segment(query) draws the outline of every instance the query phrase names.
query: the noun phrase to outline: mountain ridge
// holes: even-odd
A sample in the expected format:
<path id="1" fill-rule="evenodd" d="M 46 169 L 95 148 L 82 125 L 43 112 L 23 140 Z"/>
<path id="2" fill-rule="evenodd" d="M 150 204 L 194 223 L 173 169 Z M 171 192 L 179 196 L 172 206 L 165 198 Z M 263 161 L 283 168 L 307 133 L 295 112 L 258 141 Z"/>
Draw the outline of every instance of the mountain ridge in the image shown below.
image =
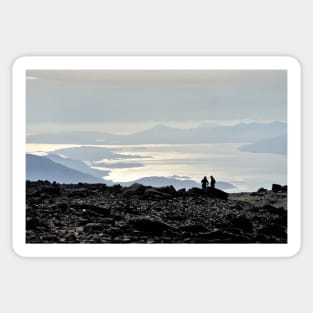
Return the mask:
<path id="1" fill-rule="evenodd" d="M 82 172 L 68 166 L 53 161 L 47 157 L 33 155 L 31 154 L 26 154 L 26 179 L 31 181 L 46 180 L 51 182 L 55 181 L 59 183 L 67 183 L 71 184 L 80 182 L 85 183 L 102 183 L 110 186 L 119 184 L 122 186 L 129 186 L 135 183 L 138 183 L 155 187 L 161 187 L 172 186 L 177 189 L 190 189 L 196 187 L 201 187 L 200 183 L 188 178 L 181 178 L 178 176 L 172 176 L 168 177 L 162 176 L 146 176 L 135 180 L 124 182 L 116 182 L 94 176 L 85 172 Z M 237 188 L 233 184 L 225 182 L 218 181 L 216 187 L 224 190 Z M 59 161 L 62 157 L 58 158 Z M 73 160 L 67 160 L 68 162 Z"/>
<path id="2" fill-rule="evenodd" d="M 274 154 L 287 155 L 287 134 L 282 135 L 265 139 L 249 144 L 244 145 L 239 147 L 238 149 L 242 152 L 261 153 L 270 153 Z"/>
<path id="3" fill-rule="evenodd" d="M 271 137 L 282 135 L 287 132 L 287 123 L 278 121 L 262 122 L 239 123 L 234 125 L 203 126 L 199 125 L 198 127 L 184 129 L 171 127 L 161 124 L 155 126 L 147 129 L 126 135 L 121 135 L 104 132 L 66 132 L 51 134 L 45 134 L 31 135 L 27 136 L 27 143 L 67 144 L 122 144 L 179 144 L 202 143 L 253 142 Z"/>
<path id="4" fill-rule="evenodd" d="M 102 179 L 76 170 L 55 162 L 45 157 L 30 154 L 26 154 L 26 179 L 31 181 L 46 180 L 51 181 L 55 181 L 59 183 L 77 183 L 81 182 L 90 183 L 105 183 L 106 181 Z"/>

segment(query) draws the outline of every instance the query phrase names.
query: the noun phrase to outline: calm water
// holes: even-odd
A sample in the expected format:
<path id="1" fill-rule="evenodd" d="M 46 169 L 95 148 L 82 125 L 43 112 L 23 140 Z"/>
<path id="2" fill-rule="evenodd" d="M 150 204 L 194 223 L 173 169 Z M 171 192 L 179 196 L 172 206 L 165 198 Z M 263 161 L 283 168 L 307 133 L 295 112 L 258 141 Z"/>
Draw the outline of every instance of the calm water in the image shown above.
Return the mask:
<path id="1" fill-rule="evenodd" d="M 170 176 L 174 175 L 185 176 L 199 182 L 204 175 L 208 176 L 213 175 L 217 180 L 232 183 L 238 188 L 230 191 L 254 191 L 261 187 L 270 188 L 272 183 L 287 184 L 287 157 L 282 155 L 240 152 L 237 148 L 243 144 L 231 144 L 206 144 L 184 145 L 139 145 L 117 146 L 97 145 L 97 147 L 104 147 L 118 153 L 140 155 L 142 158 L 135 158 L 119 160 L 102 160 L 108 163 L 117 163 L 121 162 L 125 163 L 141 163 L 141 167 L 117 168 L 111 168 L 111 174 L 105 178 L 115 181 L 129 181 L 148 176 Z M 57 149 L 78 146 L 76 145 L 59 145 L 27 144 L 27 153 L 43 154 L 46 152 L 51 152 Z M 108 168 L 101 168 L 105 170 Z"/>

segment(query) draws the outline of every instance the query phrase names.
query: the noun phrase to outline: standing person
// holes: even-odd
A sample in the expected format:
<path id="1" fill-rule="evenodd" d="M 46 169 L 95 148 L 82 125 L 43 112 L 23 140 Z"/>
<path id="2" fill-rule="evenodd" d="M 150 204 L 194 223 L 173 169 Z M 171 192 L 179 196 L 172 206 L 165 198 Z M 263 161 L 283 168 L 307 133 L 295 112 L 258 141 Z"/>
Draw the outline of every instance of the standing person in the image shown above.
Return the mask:
<path id="1" fill-rule="evenodd" d="M 209 183 L 206 176 L 203 176 L 205 177 L 201 180 L 202 188 L 202 189 L 206 189 L 208 184 L 209 184 Z"/>
<path id="2" fill-rule="evenodd" d="M 216 182 L 213 176 L 210 176 L 211 180 L 210 181 L 211 188 L 215 188 L 215 184 Z"/>

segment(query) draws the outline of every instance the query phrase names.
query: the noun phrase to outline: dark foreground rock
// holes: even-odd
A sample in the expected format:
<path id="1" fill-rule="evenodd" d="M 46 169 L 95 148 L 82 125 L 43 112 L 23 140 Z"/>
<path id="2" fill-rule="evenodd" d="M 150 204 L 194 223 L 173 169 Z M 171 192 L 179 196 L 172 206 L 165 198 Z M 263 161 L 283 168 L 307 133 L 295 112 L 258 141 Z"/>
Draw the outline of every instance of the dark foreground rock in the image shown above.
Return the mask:
<path id="1" fill-rule="evenodd" d="M 273 184 L 272 187 L 272 191 L 277 193 L 278 192 L 287 192 L 287 186 L 282 186 L 278 184 Z"/>
<path id="2" fill-rule="evenodd" d="M 135 184 L 127 188 L 119 186 L 108 187 L 103 184 L 51 184 L 47 181 L 26 182 L 26 243 L 33 243 L 287 243 L 287 188 L 282 188 L 278 191 L 267 190 L 263 188 L 254 193 L 248 193 L 228 194 L 220 190 L 210 188 L 204 191 L 198 188 L 176 191 L 172 186 L 157 188 Z"/>

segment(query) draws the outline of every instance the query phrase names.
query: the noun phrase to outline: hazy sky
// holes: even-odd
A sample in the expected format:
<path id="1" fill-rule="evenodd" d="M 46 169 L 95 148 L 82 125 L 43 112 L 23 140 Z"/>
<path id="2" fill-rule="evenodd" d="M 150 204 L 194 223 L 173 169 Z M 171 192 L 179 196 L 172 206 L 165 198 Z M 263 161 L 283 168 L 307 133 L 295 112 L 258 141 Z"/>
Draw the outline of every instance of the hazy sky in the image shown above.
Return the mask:
<path id="1" fill-rule="evenodd" d="M 99 130 L 117 132 L 128 132 L 148 127 L 158 123 L 181 127 L 191 127 L 206 121 L 218 121 L 227 123 L 243 120 L 280 120 L 285 121 L 287 117 L 287 71 L 253 70 L 204 70 L 200 71 L 182 70 L 177 71 L 167 70 L 120 70 L 116 71 L 106 70 L 87 71 L 75 70 L 28 70 L 27 75 L 27 133 L 33 133 L 78 130 Z"/>

